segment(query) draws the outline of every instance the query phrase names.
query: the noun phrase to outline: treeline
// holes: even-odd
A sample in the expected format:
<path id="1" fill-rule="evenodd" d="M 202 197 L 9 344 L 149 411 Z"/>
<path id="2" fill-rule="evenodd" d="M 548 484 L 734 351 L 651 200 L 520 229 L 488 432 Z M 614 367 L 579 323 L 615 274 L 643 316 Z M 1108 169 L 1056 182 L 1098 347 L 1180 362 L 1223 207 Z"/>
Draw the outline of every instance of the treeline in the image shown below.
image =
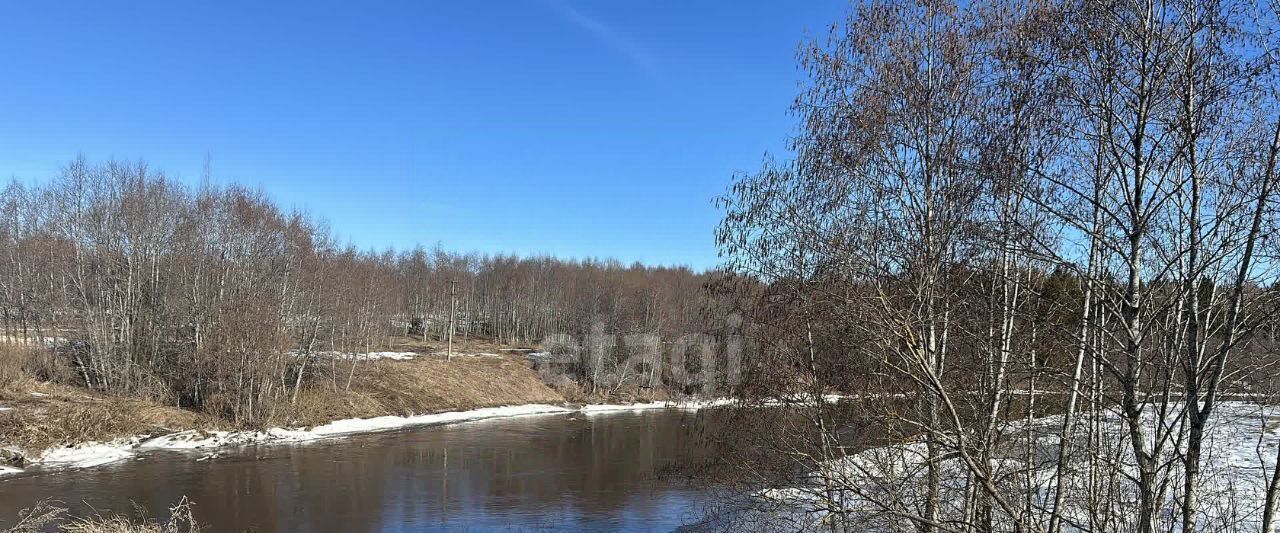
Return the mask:
<path id="1" fill-rule="evenodd" d="M 1210 459 L 1210 436 L 1217 424 L 1240 424 L 1223 407 L 1228 398 L 1273 399 L 1276 383 L 1277 260 L 1280 256 L 1280 101 L 1277 94 L 1278 4 L 1228 1 L 1102 0 L 872 2 L 856 3 L 847 19 L 798 54 L 808 80 L 793 108 L 800 121 L 792 161 L 769 162 L 757 173 L 740 177 L 721 201 L 727 214 L 718 235 L 731 270 L 749 283 L 738 294 L 751 300 L 762 350 L 743 390 L 766 398 L 789 394 L 811 398 L 810 423 L 771 428 L 768 444 L 815 476 L 796 482 L 811 489 L 799 504 L 823 518 L 802 525 L 826 531 L 1200 531 L 1275 530 L 1280 484 L 1274 468 L 1231 470 Z M 858 416 L 882 442 L 912 443 L 850 460 L 844 440 L 851 429 L 821 397 L 833 390 L 860 394 Z M 1273 466 L 1279 449 L 1259 439 L 1260 461 Z"/>
<path id="2" fill-rule="evenodd" d="M 96 165 L 81 157 L 68 164 L 57 178 L 36 186 L 13 181 L 0 194 L 0 317 L 4 342 L 54 345 L 71 365 L 79 384 L 104 392 L 140 395 L 245 422 L 261 421 L 307 386 L 347 387 L 360 357 L 319 357 L 327 351 L 361 355 L 387 346 L 396 335 L 431 340 L 446 338 L 452 312 L 456 340 L 480 338 L 510 344 L 535 344 L 551 334 L 581 335 L 598 322 L 614 332 L 681 332 L 700 324 L 704 276 L 688 269 L 621 265 L 613 261 L 582 261 L 450 253 L 439 249 L 373 252 L 340 243 L 326 226 L 304 213 L 284 211 L 262 193 L 238 186 L 186 186 L 141 163 L 108 162 Z"/>

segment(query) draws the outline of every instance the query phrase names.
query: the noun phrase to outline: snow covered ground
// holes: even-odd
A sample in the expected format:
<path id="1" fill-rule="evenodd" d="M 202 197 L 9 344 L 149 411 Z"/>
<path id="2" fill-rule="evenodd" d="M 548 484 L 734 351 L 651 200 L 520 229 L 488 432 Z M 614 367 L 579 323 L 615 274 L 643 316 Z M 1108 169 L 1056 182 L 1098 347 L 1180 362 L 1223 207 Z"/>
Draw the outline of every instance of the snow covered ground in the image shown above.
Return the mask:
<path id="1" fill-rule="evenodd" d="M 318 351 L 310 354 L 317 357 L 346 360 L 371 360 L 380 359 L 404 361 L 411 360 L 424 355 L 416 352 L 402 351 L 383 351 L 364 353 L 355 353 L 331 351 Z M 456 357 L 503 357 L 499 354 L 487 352 L 464 352 L 456 351 L 451 356 Z M 444 351 L 431 352 L 430 356 L 443 358 L 449 355 Z M 294 356 L 302 356 L 301 352 L 294 350 L 289 353 Z"/>
<path id="2" fill-rule="evenodd" d="M 504 357 L 501 355 L 496 353 L 486 352 L 463 352 L 455 351 L 451 357 Z M 437 351 L 432 353 L 433 356 L 443 358 L 450 356 L 447 351 Z"/>
<path id="3" fill-rule="evenodd" d="M 413 359 L 420 354 L 413 352 L 389 351 L 385 351 L 365 353 L 351 353 L 331 351 L 323 351 L 319 352 L 313 352 L 312 355 L 325 358 L 332 358 L 348 360 L 355 359 L 359 360 L 372 359 L 407 360 Z M 290 352 L 290 355 L 299 356 L 303 353 L 295 350 Z"/>
<path id="4" fill-rule="evenodd" d="M 53 448 L 47 450 L 40 456 L 30 462 L 42 465 L 61 467 L 87 468 L 126 459 L 134 455 L 131 449 L 136 447 L 138 442 L 135 438 L 107 443 L 100 443 L 92 442 L 73 447 Z"/>
<path id="5" fill-rule="evenodd" d="M 53 336 L 47 336 L 40 339 L 40 341 L 44 346 L 52 348 L 67 344 L 68 340 L 66 338 Z M 28 338 L 20 336 L 0 335 L 0 343 L 21 344 L 35 344 Z"/>
<path id="6" fill-rule="evenodd" d="M 675 409 L 696 410 L 706 408 L 727 406 L 733 403 L 733 399 L 713 399 L 711 400 L 659 401 L 644 403 L 622 404 L 594 404 L 582 406 L 579 411 L 586 415 L 603 414 L 615 412 L 624 412 L 629 411 L 633 412 L 646 410 L 671 408 Z"/>
<path id="7" fill-rule="evenodd" d="M 858 530 L 889 531 L 902 516 L 884 512 L 889 508 L 908 514 L 919 513 L 927 467 L 927 449 L 922 441 L 865 450 L 821 463 L 807 483 L 789 488 L 762 490 L 755 497 L 774 512 L 770 520 L 787 520 L 797 529 L 824 529 L 832 518 L 832 509 L 840 509 L 839 518 Z M 1266 480 L 1275 467 L 1276 447 L 1280 445 L 1280 407 L 1237 402 L 1220 403 L 1205 437 L 1199 529 L 1206 531 L 1256 531 L 1259 527 Z M 1106 413 L 1098 423 L 1103 435 L 1091 444 L 1078 442 L 1070 457 L 1071 470 L 1064 486 L 1071 495 L 1065 503 L 1066 531 L 1078 531 L 1069 524 L 1088 526 L 1100 508 L 1113 518 L 1112 528 L 1127 529 L 1134 518 L 1136 495 L 1129 477 L 1137 474 L 1127 442 L 1127 428 L 1116 413 Z M 1038 418 L 1029 427 L 1023 422 L 1009 423 L 1009 433 L 1020 435 L 994 463 L 1002 494 L 1020 509 L 1030 500 L 1040 518 L 1048 517 L 1044 510 L 1050 508 L 1058 480 L 1055 476 L 1061 416 Z M 943 451 L 941 493 L 944 516 L 963 516 L 967 479 L 960 459 Z M 1174 466 L 1166 472 L 1165 510 L 1175 509 L 1175 494 L 1181 487 L 1182 479 L 1175 450 L 1169 448 L 1162 459 Z M 1161 528 L 1180 528 L 1177 513 L 1163 513 Z M 1101 500 L 1087 501 L 1091 482 L 1104 495 Z M 1102 474 L 1102 482 L 1089 474 L 1090 457 Z M 1033 458 L 1029 470 L 1025 454 L 1030 441 Z M 1146 422 L 1152 428 L 1157 418 L 1149 415 Z M 1165 421 L 1175 428 L 1176 416 Z"/>
<path id="8" fill-rule="evenodd" d="M 576 408 L 543 404 L 532 404 L 486 408 L 412 416 L 385 416 L 373 418 L 340 420 L 309 428 L 275 428 L 259 431 L 211 431 L 189 430 L 155 437 L 139 436 L 107 442 L 89 442 L 73 446 L 48 449 L 38 456 L 29 458 L 29 464 L 42 467 L 63 468 L 88 468 L 131 458 L 143 452 L 158 450 L 215 450 L 220 448 L 260 444 L 298 443 L 365 433 L 394 430 L 404 428 L 467 422 L 488 419 L 579 412 L 587 414 L 669 408 L 692 409 L 727 405 L 731 400 L 708 400 L 710 401 L 656 402 L 624 405 L 589 405 Z M 23 472 L 20 468 L 0 467 L 0 476 Z"/>

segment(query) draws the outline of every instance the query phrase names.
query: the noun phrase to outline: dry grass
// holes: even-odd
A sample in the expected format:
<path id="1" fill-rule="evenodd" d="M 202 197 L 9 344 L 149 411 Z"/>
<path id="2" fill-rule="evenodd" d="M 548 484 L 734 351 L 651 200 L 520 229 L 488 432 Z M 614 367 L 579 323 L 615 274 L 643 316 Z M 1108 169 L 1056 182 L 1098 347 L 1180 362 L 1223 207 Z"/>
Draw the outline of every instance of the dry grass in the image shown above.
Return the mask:
<path id="1" fill-rule="evenodd" d="M 671 400 L 672 396 L 666 389 L 641 387 L 633 383 L 629 383 L 619 387 L 598 387 L 593 389 L 576 381 L 570 376 L 563 373 L 561 369 L 550 366 L 544 366 L 537 371 L 541 380 L 559 393 L 570 403 L 590 404 L 595 403 L 627 403 L 661 401 Z"/>
<path id="2" fill-rule="evenodd" d="M 648 389 L 633 386 L 614 390 L 599 388 L 594 392 L 578 383 L 570 381 L 564 386 L 555 388 L 565 397 L 568 402 L 580 404 L 596 404 L 601 403 L 622 404 L 672 400 L 672 395 L 662 389 Z"/>
<path id="3" fill-rule="evenodd" d="M 52 447 L 90 441 L 104 441 L 136 435 L 166 433 L 184 429 L 213 427 L 215 421 L 209 417 L 171 406 L 162 406 L 148 401 L 97 394 L 80 388 L 37 381 L 29 377 L 11 382 L 0 394 L 0 404 L 11 409 L 0 412 L 0 443 L 18 446 L 30 455 Z"/>
<path id="4" fill-rule="evenodd" d="M 540 403 L 560 404 L 566 401 L 565 395 L 546 385 L 521 355 L 461 356 L 449 361 L 427 355 L 408 361 L 375 360 L 358 362 L 351 389 L 346 391 L 347 362 L 339 362 L 337 381 L 324 377 L 306 386 L 295 404 L 286 401 L 272 418 L 261 423 L 267 426 L 314 426 L 341 419 L 397 415 L 403 416 L 517 404 Z M 0 407 L 8 408 L 0 411 L 0 445 L 17 447 L 30 457 L 50 448 L 90 441 L 106 441 L 138 435 L 155 435 L 190 429 L 225 429 L 230 423 L 207 415 L 140 399 L 103 395 L 82 388 L 34 378 L 67 373 L 55 365 L 59 362 L 45 350 L 0 345 Z M 503 353 L 500 345 L 483 340 L 455 344 L 457 353 Z M 394 349 L 429 354 L 440 348 L 435 343 L 402 338 Z M 571 383 L 562 388 L 576 399 L 582 396 Z"/>
<path id="5" fill-rule="evenodd" d="M 278 425 L 311 426 L 339 419 L 394 415 L 400 416 L 508 405 L 534 403 L 564 403 L 564 397 L 546 385 L 521 357 L 510 356 L 498 357 L 459 357 L 447 362 L 436 358 L 421 358 L 410 361 L 394 361 L 378 360 L 359 363 L 351 391 L 340 390 L 335 392 L 332 385 L 317 384 L 300 394 L 298 403 L 282 413 L 281 420 L 272 421 Z"/>
<path id="6" fill-rule="evenodd" d="M 104 515 L 100 514 L 82 518 L 69 516 L 66 509 L 48 501 L 42 501 L 32 508 L 22 511 L 18 523 L 4 533 L 36 533 L 46 531 L 56 531 L 70 533 L 198 533 L 202 528 L 194 518 L 191 502 L 184 497 L 170 509 L 170 518 L 165 521 L 159 521 L 152 518 L 141 507 L 137 507 L 133 517 L 113 513 Z"/>
<path id="7" fill-rule="evenodd" d="M 45 500 L 39 502 L 33 507 L 20 511 L 17 522 L 10 528 L 5 530 L 5 533 L 40 533 L 51 529 L 66 517 L 67 509 Z"/>
<path id="8" fill-rule="evenodd" d="M 26 345 L 0 343 L 0 398 L 12 392 L 25 390 L 34 381 L 66 383 L 72 379 L 72 369 L 47 349 Z"/>

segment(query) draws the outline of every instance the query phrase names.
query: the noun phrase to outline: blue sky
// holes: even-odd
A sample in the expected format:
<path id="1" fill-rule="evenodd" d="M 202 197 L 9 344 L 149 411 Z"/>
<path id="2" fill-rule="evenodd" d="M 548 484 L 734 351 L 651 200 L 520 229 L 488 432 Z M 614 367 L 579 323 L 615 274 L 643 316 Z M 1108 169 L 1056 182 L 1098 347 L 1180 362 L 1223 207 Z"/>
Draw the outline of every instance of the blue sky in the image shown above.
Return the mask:
<path id="1" fill-rule="evenodd" d="M 781 153 L 795 123 L 786 111 L 802 78 L 795 61 L 796 45 L 840 18 L 847 4 L 835 0 L 745 2 L 515 0 L 499 2 L 0 2 L 0 177 L 42 181 L 79 152 L 94 160 L 140 158 L 184 181 L 196 182 L 208 154 L 217 181 L 242 183 L 263 189 L 284 206 L 304 208 L 329 222 L 339 235 L 364 249 L 439 244 L 450 250 L 590 257 L 709 267 L 717 263 L 712 233 L 720 215 L 712 203 L 735 172 L 756 170 L 766 152 Z"/>

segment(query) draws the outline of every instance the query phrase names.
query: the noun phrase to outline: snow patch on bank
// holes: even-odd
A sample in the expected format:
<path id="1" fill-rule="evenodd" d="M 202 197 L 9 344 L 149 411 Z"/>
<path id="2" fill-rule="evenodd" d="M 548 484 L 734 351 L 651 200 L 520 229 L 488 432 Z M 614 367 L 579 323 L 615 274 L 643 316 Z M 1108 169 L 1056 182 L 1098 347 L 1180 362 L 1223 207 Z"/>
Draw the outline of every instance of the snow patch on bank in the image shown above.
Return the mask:
<path id="1" fill-rule="evenodd" d="M 570 409 L 552 405 L 530 404 L 411 416 L 386 416 L 364 419 L 345 419 L 306 429 L 271 428 L 263 431 L 241 432 L 214 432 L 188 431 L 171 434 L 144 441 L 135 448 L 143 450 L 186 450 L 273 443 L 296 443 L 349 435 L 393 430 L 411 427 L 447 424 L 494 418 L 571 412 Z"/>
<path id="2" fill-rule="evenodd" d="M 133 439 L 108 443 L 89 442 L 71 447 L 48 449 L 32 462 L 38 464 L 59 467 L 82 468 L 97 466 L 125 459 L 134 455 L 128 450 Z M 22 470 L 12 469 L 18 473 Z"/>
<path id="3" fill-rule="evenodd" d="M 697 410 L 702 408 L 728 405 L 732 400 L 719 399 L 703 401 L 658 402 L 618 405 L 591 405 L 575 408 L 544 404 L 528 404 L 410 416 L 386 416 L 362 419 L 344 419 L 309 428 L 274 428 L 258 431 L 214 431 L 188 430 L 155 437 L 139 436 L 107 442 L 91 442 L 47 450 L 29 461 L 32 465 L 62 469 L 93 467 L 131 458 L 141 452 L 161 450 L 202 450 L 264 444 L 302 443 L 324 439 L 407 428 L 458 423 L 498 418 L 580 412 L 587 414 L 669 408 Z M 0 476 L 24 472 L 18 468 L 0 467 Z"/>

